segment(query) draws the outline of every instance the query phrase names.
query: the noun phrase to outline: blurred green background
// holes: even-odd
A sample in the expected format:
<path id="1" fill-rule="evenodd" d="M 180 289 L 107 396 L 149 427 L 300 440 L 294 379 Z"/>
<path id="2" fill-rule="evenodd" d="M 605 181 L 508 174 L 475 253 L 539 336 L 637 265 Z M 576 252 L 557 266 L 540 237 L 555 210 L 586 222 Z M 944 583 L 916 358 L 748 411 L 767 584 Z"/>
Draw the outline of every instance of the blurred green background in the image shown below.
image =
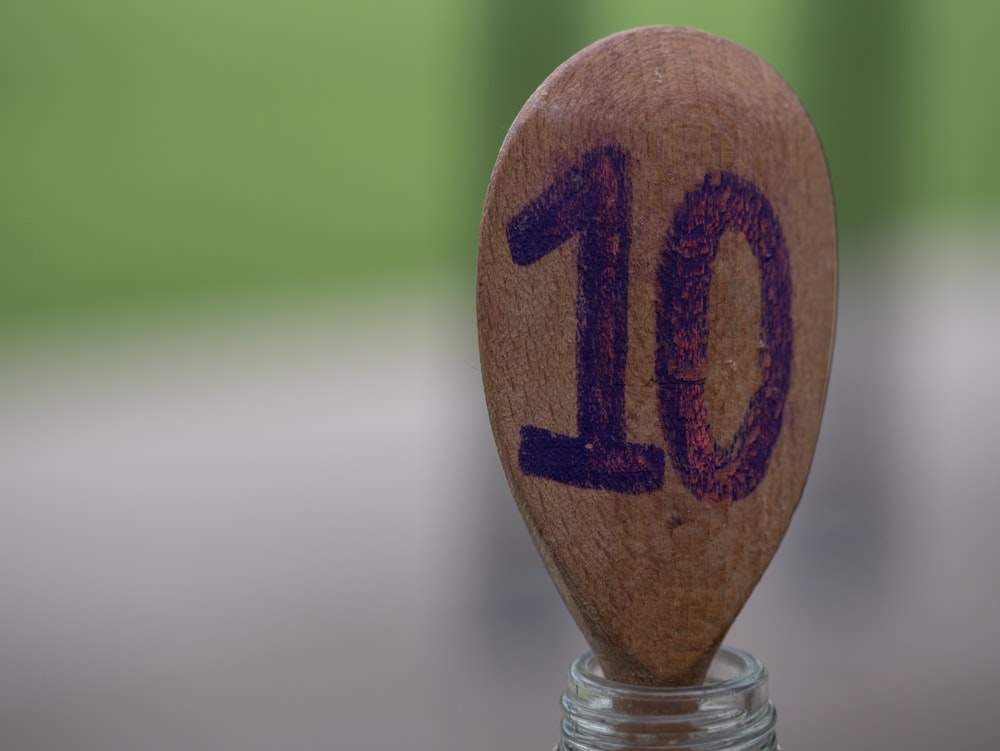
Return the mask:
<path id="1" fill-rule="evenodd" d="M 853 238 L 900 223 L 990 220 L 999 192 L 1000 147 L 994 133 L 1000 114 L 1000 66 L 990 38 L 1000 19 L 998 5 L 971 0 L 811 3 L 776 0 L 757 2 L 556 2 L 431 0 L 374 4 L 259 0 L 5 0 L 0 6 L 0 317 L 5 329 L 41 317 L 74 318 L 83 312 L 313 292 L 326 294 L 454 276 L 471 286 L 479 211 L 490 169 L 507 126 L 533 88 L 563 59 L 596 38 L 629 26 L 663 23 L 701 27 L 740 42 L 770 61 L 802 96 L 825 142 L 834 183 L 846 262 L 853 262 Z"/>

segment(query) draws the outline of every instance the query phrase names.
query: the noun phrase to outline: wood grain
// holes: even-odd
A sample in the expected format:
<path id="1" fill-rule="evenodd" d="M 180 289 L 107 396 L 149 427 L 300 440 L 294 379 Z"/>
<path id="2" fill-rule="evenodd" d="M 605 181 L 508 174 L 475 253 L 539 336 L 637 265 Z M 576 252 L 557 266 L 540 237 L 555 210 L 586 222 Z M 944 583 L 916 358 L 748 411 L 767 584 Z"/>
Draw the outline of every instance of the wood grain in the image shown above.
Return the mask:
<path id="1" fill-rule="evenodd" d="M 622 32 L 592 44 L 559 67 L 528 100 L 506 136 L 489 186 L 481 223 L 477 299 L 481 362 L 488 409 L 501 462 L 525 522 L 564 600 L 610 677 L 630 683 L 688 685 L 702 680 L 709 661 L 770 561 L 801 497 L 818 434 L 831 356 L 836 300 L 836 245 L 834 207 L 822 146 L 802 104 L 776 72 L 752 53 L 719 37 L 683 28 L 652 27 Z"/>

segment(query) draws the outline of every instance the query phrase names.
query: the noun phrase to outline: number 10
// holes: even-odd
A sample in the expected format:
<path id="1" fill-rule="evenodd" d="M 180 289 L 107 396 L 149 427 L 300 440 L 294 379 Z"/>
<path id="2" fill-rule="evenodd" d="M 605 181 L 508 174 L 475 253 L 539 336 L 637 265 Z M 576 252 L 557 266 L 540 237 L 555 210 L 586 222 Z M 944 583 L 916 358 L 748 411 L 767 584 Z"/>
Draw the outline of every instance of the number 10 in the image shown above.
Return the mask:
<path id="1" fill-rule="evenodd" d="M 701 187 L 688 193 L 675 212 L 661 252 L 657 276 L 655 369 L 661 425 L 672 464 L 683 484 L 698 498 L 712 502 L 737 501 L 749 495 L 761 481 L 780 430 L 790 377 L 792 353 L 791 282 L 788 254 L 774 210 L 757 186 L 730 173 L 706 175 Z M 577 376 L 577 436 L 569 436 L 531 425 L 522 426 L 519 462 L 522 472 L 573 486 L 639 494 L 661 489 L 664 477 L 664 451 L 657 446 L 627 442 L 625 420 L 625 391 L 630 233 L 630 161 L 627 152 L 619 146 L 602 146 L 591 150 L 507 223 L 507 237 L 514 263 L 528 266 L 579 234 L 576 354 Z M 710 432 L 704 398 L 704 367 L 707 356 L 707 318 L 712 269 L 722 235 L 731 228 L 744 236 L 758 261 L 761 277 L 761 347 L 758 359 L 762 383 L 752 396 L 730 444 L 720 447 Z"/>

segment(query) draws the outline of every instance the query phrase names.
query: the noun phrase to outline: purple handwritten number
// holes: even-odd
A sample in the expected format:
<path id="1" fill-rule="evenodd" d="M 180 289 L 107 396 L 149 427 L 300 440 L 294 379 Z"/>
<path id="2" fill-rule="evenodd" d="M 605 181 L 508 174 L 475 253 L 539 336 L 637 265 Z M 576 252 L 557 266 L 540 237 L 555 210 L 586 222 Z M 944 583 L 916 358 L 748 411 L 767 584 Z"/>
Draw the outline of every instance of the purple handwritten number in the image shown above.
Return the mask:
<path id="1" fill-rule="evenodd" d="M 683 484 L 698 498 L 710 502 L 737 501 L 751 494 L 763 478 L 780 430 L 790 379 L 792 355 L 791 280 L 788 254 L 773 207 L 754 184 L 725 172 L 706 176 L 701 187 L 688 193 L 676 213 L 662 253 L 657 277 L 656 350 L 655 370 L 661 423 L 672 464 Z M 627 347 L 629 220 L 630 204 L 629 155 L 616 145 L 592 149 L 509 222 L 506 233 L 514 262 L 529 266 L 579 234 L 576 355 L 577 363 L 577 437 L 569 436 L 531 425 L 522 426 L 518 465 L 524 473 L 579 487 L 639 494 L 661 489 L 664 475 L 664 453 L 659 447 L 627 442 L 625 420 L 625 375 Z M 759 264 L 761 292 L 759 365 L 762 383 L 753 395 L 730 444 L 721 446 L 712 435 L 705 402 L 705 373 L 708 339 L 707 317 L 713 266 L 722 235 L 730 229 L 744 235 Z"/>
<path id="2" fill-rule="evenodd" d="M 531 425 L 522 426 L 518 465 L 525 474 L 551 479 L 571 486 L 640 494 L 663 487 L 664 453 L 659 447 L 627 442 L 625 422 L 625 376 L 627 345 L 629 223 L 630 205 L 629 155 L 620 147 L 608 146 L 592 149 L 507 224 L 507 237 L 514 263 L 528 266 L 566 243 L 572 237 L 579 234 L 576 353 L 577 375 L 577 436 L 569 436 Z"/>
<path id="3" fill-rule="evenodd" d="M 657 345 L 656 369 L 661 421 L 673 466 L 684 484 L 697 498 L 712 502 L 737 501 L 752 493 L 763 477 L 782 424 L 782 417 L 790 379 L 792 354 L 791 280 L 788 254 L 777 217 L 769 202 L 754 184 L 724 171 L 720 177 L 706 176 L 700 189 L 688 192 L 667 236 L 658 274 Z M 712 269 L 722 235 L 731 228 L 744 236 L 758 261 L 761 277 L 761 345 L 758 358 L 762 384 L 753 395 L 730 444 L 721 447 L 712 436 L 706 413 L 704 390 L 708 332 L 707 317 Z"/>

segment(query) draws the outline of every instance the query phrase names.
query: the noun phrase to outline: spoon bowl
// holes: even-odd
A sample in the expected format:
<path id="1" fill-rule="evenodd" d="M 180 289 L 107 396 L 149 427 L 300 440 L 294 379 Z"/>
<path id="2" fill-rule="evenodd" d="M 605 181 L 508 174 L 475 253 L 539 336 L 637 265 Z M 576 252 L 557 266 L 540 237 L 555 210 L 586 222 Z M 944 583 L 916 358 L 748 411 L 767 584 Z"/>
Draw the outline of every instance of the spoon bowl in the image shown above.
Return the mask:
<path id="1" fill-rule="evenodd" d="M 836 233 L 832 195 L 823 149 L 803 105 L 777 73 L 754 54 L 719 37 L 689 29 L 650 27 L 620 33 L 594 43 L 565 62 L 531 96 L 508 131 L 490 182 L 481 221 L 477 298 L 481 361 L 486 400 L 499 455 L 516 502 L 552 578 L 609 678 L 633 684 L 692 685 L 700 682 L 717 648 L 777 549 L 801 496 L 817 439 L 831 358 L 836 300 Z"/>

